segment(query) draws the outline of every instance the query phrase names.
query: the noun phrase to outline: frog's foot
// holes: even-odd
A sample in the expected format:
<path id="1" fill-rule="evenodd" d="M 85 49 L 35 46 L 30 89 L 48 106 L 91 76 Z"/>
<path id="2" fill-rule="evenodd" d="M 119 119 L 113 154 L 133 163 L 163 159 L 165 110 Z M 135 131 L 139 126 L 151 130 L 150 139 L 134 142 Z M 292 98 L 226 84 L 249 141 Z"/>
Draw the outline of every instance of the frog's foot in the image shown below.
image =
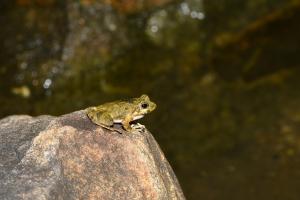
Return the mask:
<path id="1" fill-rule="evenodd" d="M 144 132 L 146 128 L 145 127 L 145 126 L 139 123 L 135 123 L 137 124 L 131 124 L 131 128 L 132 128 L 138 131 Z"/>
<path id="2" fill-rule="evenodd" d="M 120 133 L 121 134 L 126 134 L 127 132 L 121 128 L 110 127 L 108 126 L 102 125 L 100 126 L 108 130 Z"/>

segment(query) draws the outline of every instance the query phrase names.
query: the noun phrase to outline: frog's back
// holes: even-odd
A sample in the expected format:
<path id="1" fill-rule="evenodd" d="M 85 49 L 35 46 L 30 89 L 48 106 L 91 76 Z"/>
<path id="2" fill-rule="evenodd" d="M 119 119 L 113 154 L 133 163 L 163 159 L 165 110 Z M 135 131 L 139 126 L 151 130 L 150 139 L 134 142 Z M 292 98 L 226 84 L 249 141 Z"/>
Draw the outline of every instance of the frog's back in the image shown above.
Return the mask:
<path id="1" fill-rule="evenodd" d="M 124 101 L 113 101 L 115 102 L 111 102 L 103 104 L 97 107 L 97 110 L 100 112 L 104 112 L 108 113 L 114 118 L 119 118 L 121 119 L 129 113 L 133 112 L 135 108 L 134 107 L 131 103 Z"/>

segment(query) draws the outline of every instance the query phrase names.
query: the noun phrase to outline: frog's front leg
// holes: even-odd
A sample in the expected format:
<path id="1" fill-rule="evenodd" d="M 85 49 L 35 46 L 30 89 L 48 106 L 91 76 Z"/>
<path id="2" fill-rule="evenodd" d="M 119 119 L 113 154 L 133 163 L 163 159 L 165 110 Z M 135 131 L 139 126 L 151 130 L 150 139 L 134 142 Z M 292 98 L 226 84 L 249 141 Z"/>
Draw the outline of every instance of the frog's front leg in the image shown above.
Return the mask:
<path id="1" fill-rule="evenodd" d="M 130 124 L 131 121 L 133 121 L 133 117 L 131 115 L 127 115 L 122 122 L 122 124 L 124 128 L 126 131 L 130 131 L 132 128 Z"/>

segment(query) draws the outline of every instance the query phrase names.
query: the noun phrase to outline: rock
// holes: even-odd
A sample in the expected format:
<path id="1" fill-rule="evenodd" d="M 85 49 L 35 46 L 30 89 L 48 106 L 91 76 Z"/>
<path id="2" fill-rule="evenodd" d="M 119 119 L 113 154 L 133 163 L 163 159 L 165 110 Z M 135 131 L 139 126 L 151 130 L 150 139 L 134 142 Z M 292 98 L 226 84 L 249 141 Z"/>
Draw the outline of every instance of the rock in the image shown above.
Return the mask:
<path id="1" fill-rule="evenodd" d="M 185 199 L 175 175 L 155 140 L 147 130 L 125 134 L 121 134 L 104 129 L 90 122 L 82 110 L 58 117 L 46 116 L 35 117 L 25 116 L 11 116 L 0 120 L 0 200 L 19 199 L 119 199 Z"/>

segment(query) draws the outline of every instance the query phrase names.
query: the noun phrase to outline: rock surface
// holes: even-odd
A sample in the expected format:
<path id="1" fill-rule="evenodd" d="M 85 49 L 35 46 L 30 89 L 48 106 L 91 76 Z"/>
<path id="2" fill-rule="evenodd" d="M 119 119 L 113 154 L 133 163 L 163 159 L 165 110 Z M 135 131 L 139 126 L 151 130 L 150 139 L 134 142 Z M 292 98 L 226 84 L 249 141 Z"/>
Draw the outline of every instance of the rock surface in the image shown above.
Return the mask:
<path id="1" fill-rule="evenodd" d="M 121 134 L 104 129 L 91 123 L 82 110 L 58 117 L 46 116 L 35 117 L 25 116 L 11 116 L 0 120 L 0 200 L 17 199 L 135 199 L 185 199 L 175 175 L 152 135 L 147 131 L 136 131 L 126 134 Z"/>

